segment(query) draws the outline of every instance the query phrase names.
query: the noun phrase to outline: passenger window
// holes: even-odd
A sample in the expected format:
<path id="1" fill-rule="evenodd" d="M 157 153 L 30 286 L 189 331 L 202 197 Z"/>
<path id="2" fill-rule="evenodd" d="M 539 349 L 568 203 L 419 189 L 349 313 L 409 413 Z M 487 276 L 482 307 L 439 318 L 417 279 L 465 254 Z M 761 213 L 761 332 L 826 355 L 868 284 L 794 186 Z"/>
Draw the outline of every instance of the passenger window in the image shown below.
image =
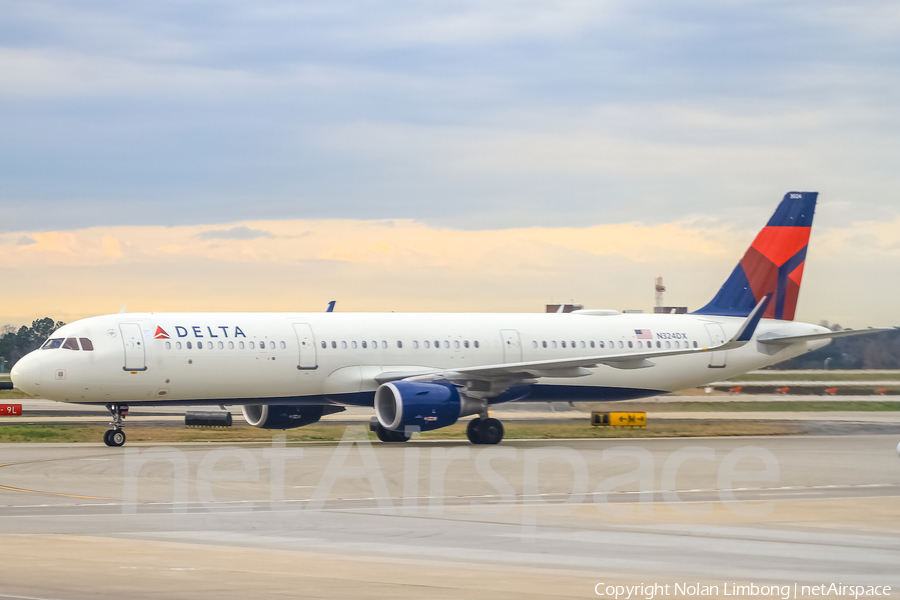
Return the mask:
<path id="1" fill-rule="evenodd" d="M 440 347 L 440 342 L 439 340 L 435 340 L 434 345 L 435 349 L 439 349 Z"/>
<path id="2" fill-rule="evenodd" d="M 53 338 L 55 339 L 50 339 L 45 342 L 41 349 L 55 349 L 60 348 L 63 342 L 63 338 Z"/>
<path id="3" fill-rule="evenodd" d="M 464 346 L 467 350 L 469 347 L 469 342 L 470 341 L 466 340 L 464 342 Z M 535 343 L 535 348 L 536 346 L 536 341 Z"/>
<path id="4" fill-rule="evenodd" d="M 671 343 L 670 341 L 666 341 L 666 345 L 665 343 L 666 348 L 671 348 Z"/>
<path id="5" fill-rule="evenodd" d="M 402 346 L 402 341 L 398 340 L 397 343 L 397 347 L 401 349 L 402 349 L 403 345 Z"/>
<path id="6" fill-rule="evenodd" d="M 229 341 L 228 344 L 228 348 L 230 349 L 234 349 L 234 343 L 233 341 Z"/>
<path id="7" fill-rule="evenodd" d="M 622 341 L 620 341 L 618 342 L 618 346 L 620 349 L 625 347 Z"/>
<path id="8" fill-rule="evenodd" d="M 182 346 L 181 342 L 176 342 L 176 349 L 180 350 L 181 348 L 182 350 Z"/>
<path id="9" fill-rule="evenodd" d="M 66 338 L 62 345 L 62 349 L 66 349 L 78 351 L 79 349 L 78 343 L 76 338 Z"/>
<path id="10" fill-rule="evenodd" d="M 536 340 L 532 343 L 533 348 L 537 348 L 538 346 L 538 344 Z"/>
<path id="11" fill-rule="evenodd" d="M 474 346 L 476 349 L 479 348 L 479 343 L 476 339 L 476 341 L 474 341 Z"/>
<path id="12" fill-rule="evenodd" d="M 547 343 L 546 341 L 542 341 L 542 346 L 543 348 L 547 348 Z"/>
<path id="13" fill-rule="evenodd" d="M 603 341 L 601 341 L 599 342 L 599 346 L 601 349 L 606 347 Z"/>
<path id="14" fill-rule="evenodd" d="M 426 340 L 424 342 L 424 347 L 427 349 L 431 348 L 430 347 L 430 341 Z"/>
<path id="15" fill-rule="evenodd" d="M 445 340 L 444 343 L 444 347 L 445 349 L 449 349 L 450 345 L 448 340 Z"/>
<path id="16" fill-rule="evenodd" d="M 570 343 L 570 347 L 574 349 L 575 347 L 576 349 L 576 343 L 575 341 L 571 341 Z"/>
<path id="17" fill-rule="evenodd" d="M 324 349 L 328 348 L 327 347 L 327 343 L 324 341 L 321 342 L 321 347 Z"/>
<path id="18" fill-rule="evenodd" d="M 633 342 L 631 341 L 628 342 L 628 347 L 631 348 L 633 348 Z"/>
<path id="19" fill-rule="evenodd" d="M 357 349 L 358 344 L 357 343 L 356 341 L 351 341 L 351 345 L 352 349 Z"/>
<path id="20" fill-rule="evenodd" d="M 219 341 L 218 344 L 218 348 L 220 349 L 224 349 L 224 343 L 221 341 Z"/>
<path id="21" fill-rule="evenodd" d="M 585 348 L 586 346 L 584 341 L 582 341 L 580 342 L 581 348 Z"/>
<path id="22" fill-rule="evenodd" d="M 556 349 L 557 347 L 557 343 L 556 341 L 552 341 L 551 344 L 553 349 Z"/>
<path id="23" fill-rule="evenodd" d="M 454 347 L 455 349 L 459 349 L 460 348 L 460 344 L 458 340 L 454 340 Z"/>
<path id="24" fill-rule="evenodd" d="M 361 343 L 361 347 L 364 349 L 368 348 L 367 347 L 367 343 L 366 341 L 362 341 Z"/>
<path id="25" fill-rule="evenodd" d="M 679 349 L 680 347 L 680 343 L 679 341 L 675 341 L 674 344 L 676 349 Z"/>
<path id="26" fill-rule="evenodd" d="M 239 349 L 244 349 L 245 347 L 245 343 L 242 341 L 240 341 L 239 344 Z"/>
<path id="27" fill-rule="evenodd" d="M 248 344 L 249 349 L 255 349 L 255 343 L 252 341 L 251 340 Z"/>
<path id="28" fill-rule="evenodd" d="M 659 341 L 656 342 L 656 347 L 659 348 L 661 348 L 661 342 Z"/>
<path id="29" fill-rule="evenodd" d="M 561 341 L 561 346 L 562 348 L 566 348 L 566 341 L 562 340 L 564 341 Z"/>
<path id="30" fill-rule="evenodd" d="M 590 341 L 590 346 L 591 348 L 595 348 L 595 343 L 592 339 L 592 341 Z"/>
<path id="31" fill-rule="evenodd" d="M 332 341 L 331 343 L 332 349 L 336 349 L 337 348 L 337 344 L 336 341 Z"/>
<path id="32" fill-rule="evenodd" d="M 382 340 L 382 349 L 387 349 L 388 345 L 386 341 Z"/>
<path id="33" fill-rule="evenodd" d="M 265 341 L 261 341 L 263 342 L 260 342 L 260 349 L 262 350 L 266 349 L 267 345 Z M 274 349 L 273 343 L 268 344 Z"/>
<path id="34" fill-rule="evenodd" d="M 80 342 L 81 344 L 82 350 L 87 351 L 93 351 L 93 346 L 91 340 L 87 338 L 80 338 Z"/>
<path id="35" fill-rule="evenodd" d="M 377 341 L 373 341 L 372 344 L 372 349 L 377 349 L 378 347 L 378 345 Z"/>
<path id="36" fill-rule="evenodd" d="M 171 349 L 171 342 L 167 341 L 166 340 L 165 345 L 166 349 L 169 350 Z"/>
<path id="37" fill-rule="evenodd" d="M 419 348 L 419 344 L 417 340 L 414 340 L 413 343 L 413 347 L 414 349 L 418 349 Z"/>
<path id="38" fill-rule="evenodd" d="M 693 343 L 693 347 L 696 348 L 698 347 L 698 345 L 697 341 L 694 341 Z"/>
<path id="39" fill-rule="evenodd" d="M 189 340 L 187 343 L 186 341 L 186 347 L 188 350 L 192 349 L 192 344 Z"/>

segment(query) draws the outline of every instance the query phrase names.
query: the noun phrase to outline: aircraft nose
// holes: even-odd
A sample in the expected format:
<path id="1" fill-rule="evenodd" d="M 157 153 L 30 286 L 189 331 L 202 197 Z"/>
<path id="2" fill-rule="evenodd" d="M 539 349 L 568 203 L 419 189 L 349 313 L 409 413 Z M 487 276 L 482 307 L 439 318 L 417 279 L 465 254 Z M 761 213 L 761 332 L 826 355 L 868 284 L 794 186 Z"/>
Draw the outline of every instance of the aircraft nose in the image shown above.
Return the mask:
<path id="1" fill-rule="evenodd" d="M 29 354 L 17 361 L 10 372 L 11 379 L 15 387 L 24 392 L 30 395 L 37 395 L 40 389 L 42 373 L 42 366 L 40 360 L 32 354 Z"/>

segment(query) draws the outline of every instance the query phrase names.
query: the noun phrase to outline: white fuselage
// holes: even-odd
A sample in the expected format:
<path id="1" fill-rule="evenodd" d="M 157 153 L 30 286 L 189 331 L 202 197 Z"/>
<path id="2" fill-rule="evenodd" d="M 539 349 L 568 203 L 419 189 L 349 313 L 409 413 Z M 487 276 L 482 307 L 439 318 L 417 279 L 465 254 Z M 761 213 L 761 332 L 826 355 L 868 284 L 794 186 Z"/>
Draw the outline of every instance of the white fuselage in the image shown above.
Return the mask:
<path id="1" fill-rule="evenodd" d="M 741 318 L 686 315 L 632 314 L 591 315 L 584 314 L 272 313 L 155 313 L 99 316 L 68 324 L 54 333 L 50 339 L 88 339 L 92 350 L 59 347 L 35 351 L 18 362 L 11 375 L 16 386 L 27 393 L 56 401 L 92 404 L 324 404 L 372 405 L 377 375 L 392 371 L 409 372 L 612 354 L 681 347 L 711 347 L 727 341 L 743 323 Z M 531 385 L 532 393 L 525 400 L 614 400 L 654 395 L 718 381 L 824 346 L 829 340 L 796 343 L 772 349 L 753 340 L 736 350 L 659 358 L 648 368 L 624 369 L 600 364 L 584 377 L 540 377 Z M 766 333 L 797 335 L 825 332 L 824 328 L 807 324 L 763 319 L 753 338 Z"/>

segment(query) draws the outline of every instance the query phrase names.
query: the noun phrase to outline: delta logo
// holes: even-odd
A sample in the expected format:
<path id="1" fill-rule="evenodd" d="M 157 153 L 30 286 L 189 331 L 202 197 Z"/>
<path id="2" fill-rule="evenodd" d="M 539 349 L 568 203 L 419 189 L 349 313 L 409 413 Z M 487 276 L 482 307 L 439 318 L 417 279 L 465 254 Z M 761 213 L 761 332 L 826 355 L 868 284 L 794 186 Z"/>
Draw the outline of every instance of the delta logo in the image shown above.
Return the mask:
<path id="1" fill-rule="evenodd" d="M 190 336 L 197 338 L 202 338 L 206 337 L 213 338 L 217 338 L 221 337 L 228 338 L 247 337 L 239 326 L 219 326 L 215 327 L 209 326 L 205 327 L 206 331 L 200 326 L 191 326 L 189 330 L 186 326 L 175 326 L 175 331 L 178 338 L 182 338 Z M 153 339 L 166 340 L 171 339 L 171 337 L 161 326 L 157 326 Z"/>

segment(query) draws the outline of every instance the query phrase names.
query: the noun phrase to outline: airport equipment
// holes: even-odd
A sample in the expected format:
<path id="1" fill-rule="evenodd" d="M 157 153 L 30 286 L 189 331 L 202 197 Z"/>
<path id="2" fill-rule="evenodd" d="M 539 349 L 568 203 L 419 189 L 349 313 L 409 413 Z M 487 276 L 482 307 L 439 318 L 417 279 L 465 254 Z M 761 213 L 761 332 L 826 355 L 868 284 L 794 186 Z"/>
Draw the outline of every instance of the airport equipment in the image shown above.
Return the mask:
<path id="1" fill-rule="evenodd" d="M 10 390 L 14 389 L 14 384 L 11 382 L 0 382 L 0 390 Z"/>
<path id="2" fill-rule="evenodd" d="M 0 416 L 22 416 L 22 404 L 0 404 Z"/>
<path id="3" fill-rule="evenodd" d="M 187 411 L 185 414 L 185 425 L 189 427 L 231 427 L 233 422 L 231 413 L 227 411 Z"/>

